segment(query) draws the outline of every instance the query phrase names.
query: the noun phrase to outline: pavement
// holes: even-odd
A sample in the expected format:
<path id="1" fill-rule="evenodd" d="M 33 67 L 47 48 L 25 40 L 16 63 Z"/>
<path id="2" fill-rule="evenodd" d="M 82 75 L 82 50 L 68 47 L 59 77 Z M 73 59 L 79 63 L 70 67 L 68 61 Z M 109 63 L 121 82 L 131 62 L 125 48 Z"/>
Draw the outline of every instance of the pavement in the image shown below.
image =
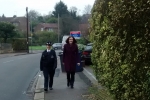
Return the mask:
<path id="1" fill-rule="evenodd" d="M 58 69 L 57 67 L 54 79 L 54 83 L 53 88 L 55 90 L 51 90 L 47 92 L 49 93 L 45 93 L 43 88 L 44 86 L 44 78 L 42 72 L 39 74 L 38 81 L 36 87 L 35 93 L 34 100 L 84 100 L 83 95 L 87 93 L 88 91 L 88 87 L 92 84 L 97 84 L 97 81 L 91 68 L 92 67 L 85 67 L 83 72 L 76 73 L 75 78 L 74 89 L 72 89 L 69 87 L 67 87 L 67 84 L 66 73 L 62 73 L 61 70 L 60 62 L 59 60 L 59 56 L 58 58 Z"/>

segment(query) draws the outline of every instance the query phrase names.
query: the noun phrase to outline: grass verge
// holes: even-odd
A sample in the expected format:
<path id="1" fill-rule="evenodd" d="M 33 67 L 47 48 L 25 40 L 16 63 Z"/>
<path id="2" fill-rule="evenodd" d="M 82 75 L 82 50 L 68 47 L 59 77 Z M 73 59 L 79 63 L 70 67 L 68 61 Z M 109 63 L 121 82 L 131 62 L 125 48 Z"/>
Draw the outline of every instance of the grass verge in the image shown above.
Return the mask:
<path id="1" fill-rule="evenodd" d="M 30 51 L 31 49 L 34 50 L 45 50 L 46 48 L 46 46 L 29 46 Z"/>
<path id="2" fill-rule="evenodd" d="M 89 91 L 88 95 L 83 95 L 84 98 L 86 98 L 86 100 L 113 100 L 111 96 L 107 90 L 105 89 L 99 88 L 99 86 L 91 86 L 93 87 L 89 87 Z"/>

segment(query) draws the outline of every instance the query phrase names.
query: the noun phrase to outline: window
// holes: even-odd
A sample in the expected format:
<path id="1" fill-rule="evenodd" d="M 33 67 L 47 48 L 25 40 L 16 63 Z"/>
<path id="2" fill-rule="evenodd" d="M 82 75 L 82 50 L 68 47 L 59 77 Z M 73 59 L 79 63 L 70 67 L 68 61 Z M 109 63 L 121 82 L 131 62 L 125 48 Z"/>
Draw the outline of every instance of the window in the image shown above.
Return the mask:
<path id="1" fill-rule="evenodd" d="M 52 32 L 53 32 L 53 29 L 49 28 L 49 31 Z"/>
<path id="2" fill-rule="evenodd" d="M 86 46 L 85 48 L 86 50 L 91 49 L 92 49 L 92 46 Z"/>
<path id="3" fill-rule="evenodd" d="M 18 23 L 13 23 L 13 25 L 18 26 Z"/>
<path id="4" fill-rule="evenodd" d="M 41 28 L 41 31 L 43 31 L 43 28 Z"/>

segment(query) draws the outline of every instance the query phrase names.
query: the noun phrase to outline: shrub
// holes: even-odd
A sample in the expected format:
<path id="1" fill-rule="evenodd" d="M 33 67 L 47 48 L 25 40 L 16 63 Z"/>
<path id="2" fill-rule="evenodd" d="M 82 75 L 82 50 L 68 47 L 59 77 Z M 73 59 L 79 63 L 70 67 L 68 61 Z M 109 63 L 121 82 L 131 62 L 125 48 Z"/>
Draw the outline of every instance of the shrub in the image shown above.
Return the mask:
<path id="1" fill-rule="evenodd" d="M 78 48 L 80 51 L 84 50 L 85 46 L 86 45 L 80 44 L 78 44 Z"/>
<path id="2" fill-rule="evenodd" d="M 149 44 L 150 36 L 150 16 L 149 18 L 150 12 L 150 2 L 147 0 L 134 0 L 130 1 L 124 0 L 96 0 L 95 4 L 92 11 L 92 16 L 90 21 L 91 25 L 90 33 L 91 35 L 91 39 L 94 43 L 93 47 L 92 60 L 94 65 L 93 66 L 98 80 L 101 84 L 107 88 L 114 98 L 114 100 L 150 100 L 150 51 L 150 42 Z"/>
<path id="3" fill-rule="evenodd" d="M 83 44 L 85 45 L 90 42 L 86 39 L 82 37 L 80 38 L 82 39 L 76 39 L 78 44 Z"/>
<path id="4" fill-rule="evenodd" d="M 16 39 L 13 39 L 12 46 L 14 51 L 18 51 L 27 50 L 27 43 L 26 39 L 22 38 L 18 39 L 20 38 Z"/>
<path id="5" fill-rule="evenodd" d="M 56 43 L 58 39 L 58 37 L 57 33 L 52 32 L 48 32 L 44 31 L 45 32 L 39 32 L 34 34 L 33 37 L 33 44 L 36 45 L 37 44 L 38 45 L 42 45 L 46 43 L 47 41 L 51 41 L 52 43 Z"/>

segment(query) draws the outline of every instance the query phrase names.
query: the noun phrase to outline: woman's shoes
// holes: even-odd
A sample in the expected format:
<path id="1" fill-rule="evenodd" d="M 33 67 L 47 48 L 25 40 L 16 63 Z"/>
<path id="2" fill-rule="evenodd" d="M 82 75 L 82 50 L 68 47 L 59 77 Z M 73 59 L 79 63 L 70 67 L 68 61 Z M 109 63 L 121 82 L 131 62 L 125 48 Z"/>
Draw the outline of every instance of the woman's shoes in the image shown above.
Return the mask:
<path id="1" fill-rule="evenodd" d="M 71 87 L 72 90 L 74 88 L 72 84 Z"/>
<path id="2" fill-rule="evenodd" d="M 48 92 L 48 89 L 46 88 L 43 90 L 46 92 Z"/>
<path id="3" fill-rule="evenodd" d="M 70 82 L 68 80 L 67 84 L 68 88 L 70 86 Z"/>
<path id="4" fill-rule="evenodd" d="M 48 89 L 53 90 L 53 88 L 51 87 Z"/>
<path id="5" fill-rule="evenodd" d="M 72 81 L 71 83 L 70 86 L 71 84 L 71 89 L 75 88 L 74 87 L 74 83 Z"/>
<path id="6" fill-rule="evenodd" d="M 70 85 L 72 90 L 74 87 L 72 82 L 68 81 L 67 80 L 67 84 L 68 88 Z"/>

